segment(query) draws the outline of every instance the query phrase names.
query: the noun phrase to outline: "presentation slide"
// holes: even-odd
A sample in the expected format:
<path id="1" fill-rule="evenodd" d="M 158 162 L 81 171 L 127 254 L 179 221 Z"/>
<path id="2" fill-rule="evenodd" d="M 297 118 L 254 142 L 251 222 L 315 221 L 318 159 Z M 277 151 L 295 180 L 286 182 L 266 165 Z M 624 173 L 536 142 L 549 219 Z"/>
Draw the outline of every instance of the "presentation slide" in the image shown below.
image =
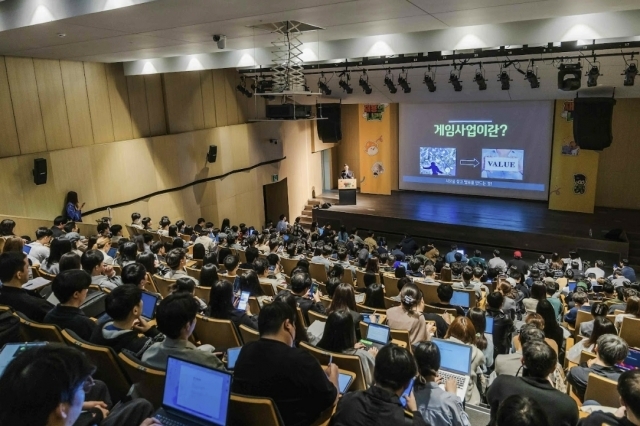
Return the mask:
<path id="1" fill-rule="evenodd" d="M 435 192 L 542 200 L 548 200 L 552 136 L 553 103 L 549 101 L 505 102 L 438 104 L 400 104 L 399 129 L 399 189 Z"/>

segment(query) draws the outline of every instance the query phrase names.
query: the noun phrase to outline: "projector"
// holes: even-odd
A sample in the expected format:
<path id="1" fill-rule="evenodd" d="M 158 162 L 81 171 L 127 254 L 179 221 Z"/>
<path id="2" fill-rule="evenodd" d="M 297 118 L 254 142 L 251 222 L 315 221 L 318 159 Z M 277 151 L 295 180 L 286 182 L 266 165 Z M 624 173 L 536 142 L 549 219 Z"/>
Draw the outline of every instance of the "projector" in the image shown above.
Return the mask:
<path id="1" fill-rule="evenodd" d="M 303 105 L 286 103 L 279 105 L 266 105 L 266 118 L 271 119 L 302 119 L 311 117 L 311 105 Z"/>

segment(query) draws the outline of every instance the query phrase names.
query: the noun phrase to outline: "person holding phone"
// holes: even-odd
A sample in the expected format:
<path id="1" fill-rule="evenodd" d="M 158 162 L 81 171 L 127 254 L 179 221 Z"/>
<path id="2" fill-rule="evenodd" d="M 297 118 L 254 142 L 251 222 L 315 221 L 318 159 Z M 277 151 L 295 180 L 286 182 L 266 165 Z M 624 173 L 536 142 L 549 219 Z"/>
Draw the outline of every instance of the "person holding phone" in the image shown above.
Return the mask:
<path id="1" fill-rule="evenodd" d="M 213 285 L 210 294 L 209 308 L 207 313 L 211 318 L 230 320 L 238 327 L 244 325 L 256 330 L 258 329 L 258 315 L 252 315 L 248 302 L 245 309 L 240 309 L 240 298 L 234 294 L 233 285 L 228 281 L 224 280 L 220 280 Z M 248 296 L 245 298 L 248 300 Z"/>
<path id="2" fill-rule="evenodd" d="M 77 222 L 82 222 L 82 209 L 86 203 L 80 203 L 78 200 L 78 194 L 73 191 L 68 191 L 66 198 L 65 209 L 66 219 Z"/>

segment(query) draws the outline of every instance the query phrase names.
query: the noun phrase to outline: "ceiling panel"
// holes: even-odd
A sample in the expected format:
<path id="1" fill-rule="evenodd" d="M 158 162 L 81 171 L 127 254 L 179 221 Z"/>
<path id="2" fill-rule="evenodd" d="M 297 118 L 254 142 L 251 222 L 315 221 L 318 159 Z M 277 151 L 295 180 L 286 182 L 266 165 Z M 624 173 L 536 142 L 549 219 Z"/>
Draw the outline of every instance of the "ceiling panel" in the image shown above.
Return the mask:
<path id="1" fill-rule="evenodd" d="M 411 0 L 412 3 L 428 13 L 440 13 L 464 10 L 468 10 L 507 5 L 517 5 L 522 3 L 535 2 L 540 0 Z"/>

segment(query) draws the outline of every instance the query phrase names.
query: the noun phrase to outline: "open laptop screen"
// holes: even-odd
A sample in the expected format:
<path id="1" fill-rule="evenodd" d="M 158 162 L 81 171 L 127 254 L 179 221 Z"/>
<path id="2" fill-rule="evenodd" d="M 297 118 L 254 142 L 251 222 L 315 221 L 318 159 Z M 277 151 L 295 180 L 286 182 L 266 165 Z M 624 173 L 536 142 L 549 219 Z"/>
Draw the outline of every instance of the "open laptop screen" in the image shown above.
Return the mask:
<path id="1" fill-rule="evenodd" d="M 367 336 L 367 340 L 384 345 L 388 343 L 389 339 L 390 329 L 389 327 L 377 324 L 370 323 L 368 329 Z"/>
<path id="2" fill-rule="evenodd" d="M 494 317 L 489 316 L 485 316 L 486 322 L 485 333 L 489 334 L 493 334 Z"/>
<path id="3" fill-rule="evenodd" d="M 29 254 L 31 250 L 32 247 L 29 245 L 24 245 L 23 247 L 23 251 L 25 254 Z"/>
<path id="4" fill-rule="evenodd" d="M 201 421 L 206 421 L 218 425 L 225 425 L 227 420 L 227 413 L 229 404 L 231 388 L 231 374 L 226 372 L 196 364 L 173 357 L 168 357 L 166 376 L 163 399 L 163 408 L 170 410 L 175 410 L 181 414 L 194 417 Z"/>
<path id="5" fill-rule="evenodd" d="M 0 352 L 0 377 L 6 368 L 12 360 L 30 348 L 45 345 L 48 343 L 46 342 L 32 342 L 28 343 L 9 343 L 3 346 Z"/>
<path id="6" fill-rule="evenodd" d="M 457 291 L 454 290 L 452 298 L 450 301 L 450 304 L 456 306 L 460 306 L 465 308 L 469 308 L 470 302 L 470 293 L 467 292 Z"/>
<path id="7" fill-rule="evenodd" d="M 431 339 L 439 347 L 441 358 L 441 369 L 452 372 L 469 376 L 470 372 L 471 356 L 472 346 L 457 343 L 449 340 L 437 339 Z"/>
<path id="8" fill-rule="evenodd" d="M 158 296 L 148 292 L 144 291 L 142 293 L 142 300 L 143 304 L 142 311 L 142 317 L 148 320 L 154 319 Z"/>
<path id="9" fill-rule="evenodd" d="M 617 365 L 617 366 L 626 371 L 640 369 L 640 349 L 633 348 L 629 348 L 629 352 L 627 357 L 622 363 Z"/>
<path id="10" fill-rule="evenodd" d="M 117 254 L 117 248 L 111 247 L 113 248 L 110 248 L 107 254 L 111 257 L 115 259 L 115 258 Z"/>

